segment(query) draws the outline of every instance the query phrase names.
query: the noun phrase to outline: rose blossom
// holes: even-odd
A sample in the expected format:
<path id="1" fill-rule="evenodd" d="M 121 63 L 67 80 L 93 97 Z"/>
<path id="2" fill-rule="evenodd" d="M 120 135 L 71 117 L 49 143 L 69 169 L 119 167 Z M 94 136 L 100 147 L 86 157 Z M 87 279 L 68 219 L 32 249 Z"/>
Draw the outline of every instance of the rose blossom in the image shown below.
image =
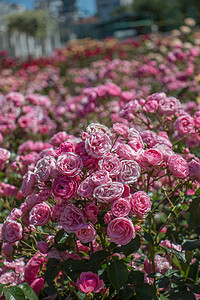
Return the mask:
<path id="1" fill-rule="evenodd" d="M 78 180 L 76 177 L 72 178 L 70 178 L 65 175 L 61 175 L 54 180 L 52 186 L 52 193 L 56 200 L 61 199 L 65 201 L 67 201 L 72 198 L 76 196 L 77 192 L 78 184 Z"/>
<path id="2" fill-rule="evenodd" d="M 89 155 L 96 158 L 100 158 L 104 156 L 109 153 L 112 146 L 112 143 L 110 137 L 102 132 L 93 132 L 86 138 L 85 143 L 85 148 Z"/>
<path id="3" fill-rule="evenodd" d="M 24 278 L 26 283 L 30 284 L 36 279 L 38 274 L 40 270 L 41 265 L 44 263 L 45 259 L 46 258 L 40 257 L 37 256 L 39 255 L 35 255 L 29 260 L 25 268 L 25 274 Z"/>
<path id="4" fill-rule="evenodd" d="M 98 213 L 99 211 L 98 206 L 91 202 L 90 202 L 86 204 L 85 207 L 84 213 L 88 220 L 90 220 L 92 222 L 96 222 L 97 220 Z"/>
<path id="5" fill-rule="evenodd" d="M 83 164 L 81 159 L 80 156 L 72 152 L 68 152 L 58 157 L 57 164 L 58 167 L 61 172 L 66 175 L 70 177 L 73 177 L 79 174 L 81 171 L 83 167 Z"/>
<path id="6" fill-rule="evenodd" d="M 39 241 L 36 246 L 38 250 L 39 251 L 44 254 L 47 254 L 48 253 L 48 249 L 49 247 L 47 243 L 48 242 L 43 241 Z"/>
<path id="7" fill-rule="evenodd" d="M 34 206 L 31 210 L 29 214 L 29 221 L 31 225 L 42 226 L 43 226 L 48 223 L 49 220 L 51 216 L 51 211 L 50 207 L 47 203 L 43 202 L 43 203 L 38 204 Z"/>
<path id="8" fill-rule="evenodd" d="M 122 166 L 120 172 L 117 176 L 117 180 L 125 184 L 130 184 L 136 182 L 140 176 L 140 174 L 141 170 L 139 165 L 136 161 L 130 160 L 125 160 L 121 161 L 121 163 Z"/>
<path id="9" fill-rule="evenodd" d="M 113 154 L 109 154 L 105 156 L 98 162 L 98 164 L 100 169 L 103 169 L 107 171 L 108 172 L 110 177 L 114 177 L 118 174 L 119 174 L 121 167 L 121 163 L 119 159 L 115 156 Z"/>
<path id="10" fill-rule="evenodd" d="M 60 218 L 60 224 L 65 231 L 69 233 L 74 233 L 80 229 L 81 227 L 85 222 L 85 218 L 82 210 L 77 207 L 73 204 L 70 204 L 66 205 Z"/>
<path id="11" fill-rule="evenodd" d="M 134 151 L 132 147 L 127 144 L 121 144 L 121 143 L 117 145 L 116 149 L 116 153 L 118 154 L 120 158 L 124 158 L 130 160 L 137 160 L 138 158 L 138 154 L 135 150 Z"/>
<path id="12" fill-rule="evenodd" d="M 178 117 L 174 124 L 176 129 L 181 136 L 187 135 L 188 134 L 192 132 L 194 128 L 194 119 L 189 115 L 183 115 L 179 117 Z"/>
<path id="13" fill-rule="evenodd" d="M 36 177 L 35 173 L 34 173 L 30 171 L 29 171 L 24 175 L 23 179 L 22 186 L 21 190 L 24 197 L 26 197 L 32 193 L 33 193 L 34 185 L 35 185 L 37 181 L 37 177 Z"/>
<path id="14" fill-rule="evenodd" d="M 4 163 L 5 162 L 9 159 L 11 154 L 10 151 L 6 150 L 8 149 L 0 148 L 0 163 Z"/>
<path id="15" fill-rule="evenodd" d="M 122 123 L 116 123 L 114 124 L 113 125 L 113 131 L 117 133 L 118 135 L 122 135 L 127 136 L 129 129 L 130 128 L 126 125 Z"/>
<path id="16" fill-rule="evenodd" d="M 131 196 L 131 200 L 130 202 L 131 206 L 131 210 L 133 213 L 139 217 L 143 217 L 145 215 L 150 211 L 151 207 L 151 203 L 150 199 L 146 193 L 142 191 L 140 191 L 135 193 Z"/>
<path id="17" fill-rule="evenodd" d="M 90 177 L 88 177 L 83 181 L 81 182 L 78 188 L 77 193 L 82 197 L 87 198 L 92 196 L 93 194 L 94 189 L 95 187 Z"/>
<path id="18" fill-rule="evenodd" d="M 109 136 L 111 136 L 111 132 L 109 128 L 104 125 L 97 123 L 91 123 L 87 128 L 86 130 L 88 134 L 90 134 L 96 132 L 101 132 Z"/>
<path id="19" fill-rule="evenodd" d="M 200 184 L 200 162 L 197 162 L 197 161 L 193 159 L 193 160 L 188 163 L 189 169 L 189 174 L 190 178 L 191 178 L 199 182 Z"/>
<path id="20" fill-rule="evenodd" d="M 179 155 L 175 155 L 177 154 L 170 156 L 167 162 L 168 166 L 168 168 L 172 173 L 175 176 L 180 179 L 182 179 L 188 176 L 189 172 L 188 164 L 186 160 L 182 157 Z"/>
<path id="21" fill-rule="evenodd" d="M 143 160 L 144 160 L 148 163 L 152 165 L 158 165 L 162 162 L 163 158 L 163 156 L 162 152 L 156 149 L 154 149 L 150 148 L 150 149 L 145 150 L 143 156 Z"/>
<path id="22" fill-rule="evenodd" d="M 122 183 L 116 182 L 110 182 L 112 183 L 107 183 L 96 187 L 93 194 L 96 199 L 100 202 L 107 203 L 111 202 L 116 199 L 120 198 L 124 191 L 124 186 Z"/>
<path id="23" fill-rule="evenodd" d="M 94 172 L 90 177 L 94 185 L 97 186 L 104 184 L 105 184 L 112 181 L 110 177 L 109 178 L 109 173 L 107 171 L 103 170 L 99 170 L 99 171 Z"/>
<path id="24" fill-rule="evenodd" d="M 77 280 L 77 284 L 79 291 L 80 291 L 84 293 L 99 293 L 104 286 L 104 284 L 103 280 L 100 280 L 98 275 L 93 273 L 89 271 L 90 272 L 83 272 L 80 274 L 80 278 Z"/>
<path id="25" fill-rule="evenodd" d="M 12 220 L 7 220 L 9 221 L 5 221 L 2 227 L 2 239 L 4 243 L 8 242 L 9 243 L 13 243 L 21 239 L 22 237 L 22 226 L 21 224 L 17 222 Z"/>
<path id="26" fill-rule="evenodd" d="M 96 230 L 94 228 L 91 224 L 82 224 L 81 226 L 76 233 L 77 238 L 82 242 L 80 243 L 87 243 L 92 242 L 95 238 L 96 234 Z"/>
<path id="27" fill-rule="evenodd" d="M 159 112 L 163 115 L 170 116 L 174 114 L 176 112 L 177 112 L 180 106 L 180 104 L 179 100 L 174 97 L 166 97 L 162 99 L 159 102 Z"/>
<path id="28" fill-rule="evenodd" d="M 39 181 L 44 182 L 48 181 L 51 177 L 52 176 L 52 172 L 57 168 L 56 165 L 56 161 L 54 157 L 52 156 L 45 156 L 44 158 L 40 159 L 37 163 L 35 167 L 34 172 L 37 176 Z"/>
<path id="29" fill-rule="evenodd" d="M 135 230 L 133 225 L 130 219 L 128 218 L 122 217 L 118 217 L 114 219 L 108 224 L 107 231 L 107 233 L 111 241 L 112 242 L 113 242 L 120 245 L 125 245 L 129 243 L 135 236 Z"/>
<path id="30" fill-rule="evenodd" d="M 128 200 L 121 198 L 120 198 L 116 200 L 112 203 L 111 208 L 112 214 L 116 217 L 123 217 L 128 215 L 131 209 L 131 206 Z"/>
<path id="31" fill-rule="evenodd" d="M 42 289 L 43 289 L 44 285 L 44 279 L 42 278 L 36 278 L 30 285 L 30 286 L 34 291 L 36 294 L 37 296 Z"/>

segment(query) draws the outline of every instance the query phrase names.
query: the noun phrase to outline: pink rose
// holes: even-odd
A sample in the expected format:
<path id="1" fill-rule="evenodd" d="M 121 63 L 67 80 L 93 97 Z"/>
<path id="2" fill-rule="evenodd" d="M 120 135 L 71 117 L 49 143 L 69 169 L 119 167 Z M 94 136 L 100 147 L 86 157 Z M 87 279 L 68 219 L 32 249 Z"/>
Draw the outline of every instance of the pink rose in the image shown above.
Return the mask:
<path id="1" fill-rule="evenodd" d="M 150 101 L 155 100 L 159 103 L 162 99 L 166 98 L 166 94 L 162 92 L 160 93 L 156 93 L 152 94 L 147 97 L 147 101 Z"/>
<path id="2" fill-rule="evenodd" d="M 35 174 L 36 173 L 34 173 L 30 171 L 29 171 L 24 175 L 23 179 L 22 186 L 21 190 L 24 197 L 26 197 L 32 193 L 33 193 L 34 190 L 34 186 L 37 182 L 37 178 Z"/>
<path id="3" fill-rule="evenodd" d="M 151 207 L 151 203 L 150 199 L 146 193 L 142 191 L 141 191 L 134 193 L 131 197 L 131 202 L 130 200 L 131 208 L 132 213 L 136 215 L 141 218 L 142 217 L 143 217 L 150 211 Z"/>
<path id="4" fill-rule="evenodd" d="M 111 204 L 111 208 L 112 214 L 116 217 L 123 217 L 128 216 L 129 212 L 130 214 L 131 207 L 130 202 L 128 200 L 121 198 L 120 198 L 116 200 Z"/>
<path id="5" fill-rule="evenodd" d="M 187 135 L 187 134 L 191 133 L 194 129 L 194 120 L 191 116 L 187 115 L 183 115 L 179 117 L 178 117 L 174 124 L 176 129 L 181 136 Z"/>
<path id="6" fill-rule="evenodd" d="M 117 199 L 121 197 L 124 191 L 124 186 L 122 183 L 116 182 L 110 182 L 112 183 L 107 183 L 96 187 L 93 194 L 96 199 L 100 202 L 107 203 L 111 203 L 112 201 Z"/>
<path id="7" fill-rule="evenodd" d="M 87 128 L 87 130 L 86 128 L 88 134 L 94 133 L 96 132 L 100 132 L 105 134 L 109 136 L 110 137 L 112 135 L 110 129 L 104 125 L 97 123 L 91 123 Z"/>
<path id="8" fill-rule="evenodd" d="M 40 190 L 37 194 L 35 193 L 33 193 L 27 196 L 26 198 L 26 202 L 28 206 L 28 209 L 30 209 L 37 204 L 42 203 L 40 202 L 46 201 L 48 200 L 51 194 L 51 190 L 49 189 L 42 189 L 44 190 Z"/>
<path id="9" fill-rule="evenodd" d="M 104 284 L 103 280 L 100 280 L 97 274 L 95 274 L 89 271 L 90 272 L 83 272 L 80 274 L 80 278 L 77 281 L 77 285 L 79 290 L 84 293 L 99 293 L 104 286 Z"/>
<path id="10" fill-rule="evenodd" d="M 43 226 L 48 223 L 49 220 L 51 216 L 51 211 L 50 207 L 47 203 L 43 202 L 43 203 L 38 204 L 34 206 L 31 210 L 29 214 L 29 221 L 31 225 L 42 226 Z"/>
<path id="11" fill-rule="evenodd" d="M 56 200 L 61 199 L 65 201 L 67 201 L 76 196 L 79 182 L 77 178 L 76 177 L 72 178 L 70 178 L 65 175 L 61 175 L 54 180 L 52 186 L 52 193 Z"/>
<path id="12" fill-rule="evenodd" d="M 146 101 L 144 108 L 145 106 L 145 111 L 149 113 L 153 113 L 157 110 L 158 106 L 158 102 L 156 100 L 152 100 L 147 102 Z"/>
<path id="13" fill-rule="evenodd" d="M 112 181 L 110 177 L 109 178 L 109 173 L 107 171 L 103 170 L 99 170 L 99 171 L 94 172 L 90 177 L 94 185 L 97 186 L 104 184 L 105 184 Z"/>
<path id="14" fill-rule="evenodd" d="M 91 224 L 82 224 L 80 228 L 76 231 L 76 234 L 77 238 L 82 242 L 80 243 L 87 243 L 92 242 L 95 238 L 96 234 L 96 230 L 94 228 Z"/>
<path id="15" fill-rule="evenodd" d="M 10 157 L 11 154 L 10 151 L 7 150 L 3 148 L 0 148 L 0 170 L 3 170 L 5 166 L 6 162 Z"/>
<path id="16" fill-rule="evenodd" d="M 63 132 L 59 132 L 52 137 L 50 141 L 50 143 L 51 145 L 56 147 L 59 146 L 60 143 L 65 141 L 66 139 L 67 141 L 68 135 L 65 131 L 61 131 Z"/>
<path id="17" fill-rule="evenodd" d="M 121 167 L 121 163 L 119 159 L 115 156 L 113 154 L 109 154 L 105 156 L 97 163 L 99 164 L 99 168 L 107 171 L 108 172 L 110 177 L 114 177 L 119 174 Z"/>
<path id="18" fill-rule="evenodd" d="M 160 164 L 161 163 L 163 159 L 163 155 L 162 152 L 154 148 L 155 149 L 152 148 L 145 150 L 143 156 L 143 160 L 147 162 L 148 164 L 153 165 L 155 166 Z"/>
<path id="19" fill-rule="evenodd" d="M 70 204 L 66 205 L 60 218 L 60 224 L 65 231 L 69 233 L 74 233 L 80 229 L 81 227 L 85 222 L 85 218 L 82 210 L 74 205 L 75 204 Z"/>
<path id="20" fill-rule="evenodd" d="M 81 197 L 88 198 L 92 196 L 93 194 L 94 189 L 95 187 L 91 179 L 89 178 L 91 177 L 87 177 L 84 181 L 81 182 L 78 188 L 77 192 Z"/>
<path id="21" fill-rule="evenodd" d="M 121 88 L 115 84 L 113 83 L 106 83 L 105 85 L 107 89 L 109 95 L 114 97 L 120 95 L 121 91 Z"/>
<path id="22" fill-rule="evenodd" d="M 182 157 L 179 155 L 171 155 L 168 160 L 167 162 L 168 166 L 168 168 L 172 173 L 175 176 L 180 179 L 182 179 L 188 176 L 189 174 L 189 169 L 187 161 Z"/>
<path id="23" fill-rule="evenodd" d="M 130 160 L 137 160 L 138 158 L 138 152 L 135 151 L 132 147 L 127 144 L 123 144 L 119 143 L 116 148 L 116 152 L 119 156 L 120 158 L 124 158 Z"/>
<path id="24" fill-rule="evenodd" d="M 95 168 L 97 159 L 89 155 L 85 149 L 85 141 L 80 141 L 82 142 L 77 143 L 75 149 L 76 154 L 78 154 L 81 158 L 84 166 L 90 169 Z"/>
<path id="25" fill-rule="evenodd" d="M 74 147 L 73 143 L 69 141 L 64 141 L 66 142 L 62 142 L 59 147 L 60 148 L 56 149 L 56 153 L 58 157 L 59 156 L 68 152 L 72 152 L 74 151 Z"/>
<path id="26" fill-rule="evenodd" d="M 93 132 L 86 138 L 85 143 L 85 148 L 89 155 L 96 158 L 101 158 L 110 152 L 111 146 L 112 148 L 112 143 L 110 137 L 102 132 Z"/>
<path id="27" fill-rule="evenodd" d="M 37 176 L 39 181 L 44 182 L 49 181 L 51 179 L 53 171 L 57 168 L 56 163 L 56 161 L 54 157 L 52 156 L 45 156 L 44 158 L 40 159 L 37 163 L 35 167 L 34 172 Z"/>
<path id="28" fill-rule="evenodd" d="M 6 150 L 8 149 L 0 148 L 0 162 L 5 162 L 9 159 L 11 154 L 10 151 Z"/>
<path id="29" fill-rule="evenodd" d="M 38 255 L 35 255 L 29 260 L 25 268 L 25 274 L 24 278 L 27 283 L 30 284 L 36 279 L 38 274 L 40 270 L 41 265 L 45 262 L 45 259 L 42 257 L 38 257 Z"/>
<path id="30" fill-rule="evenodd" d="M 118 217 L 114 219 L 108 224 L 107 231 L 107 233 L 111 241 L 112 242 L 113 242 L 120 245 L 125 245 L 129 243 L 135 236 L 135 230 L 133 225 L 130 219 L 128 218 L 122 217 Z"/>
<path id="31" fill-rule="evenodd" d="M 37 246 L 36 246 L 38 250 L 39 251 L 44 254 L 47 254 L 48 253 L 48 249 L 49 247 L 47 243 L 48 242 L 43 241 L 39 241 L 37 244 Z"/>
<path id="32" fill-rule="evenodd" d="M 125 160 L 121 161 L 121 163 L 122 166 L 120 172 L 117 176 L 117 180 L 125 184 L 130 184 L 136 182 L 140 176 L 140 174 L 141 170 L 139 165 L 136 161 L 130 160 Z"/>
<path id="33" fill-rule="evenodd" d="M 129 129 L 130 128 L 126 125 L 122 123 L 115 123 L 114 125 L 113 123 L 113 128 L 114 132 L 118 133 L 116 134 L 127 136 Z"/>
<path id="34" fill-rule="evenodd" d="M 17 221 L 17 219 L 19 219 L 22 215 L 22 211 L 19 209 L 16 208 L 12 209 L 12 210 L 8 216 L 6 220 L 10 220 Z"/>
<path id="35" fill-rule="evenodd" d="M 80 156 L 72 152 L 68 152 L 58 157 L 57 164 L 58 167 L 61 172 L 66 175 L 70 177 L 73 177 L 79 174 L 81 171 L 83 167 L 83 164 L 81 159 Z"/>
<path id="36" fill-rule="evenodd" d="M 97 220 L 98 213 L 99 211 L 98 206 L 91 202 L 90 202 L 86 204 L 85 208 L 84 213 L 88 220 L 90 220 L 92 222 L 96 222 Z"/>
<path id="37" fill-rule="evenodd" d="M 30 285 L 30 286 L 34 291 L 36 294 L 37 296 L 42 289 L 43 289 L 44 285 L 44 279 L 42 278 L 36 278 Z"/>
<path id="38" fill-rule="evenodd" d="M 17 222 L 12 220 L 7 220 L 9 221 L 5 221 L 2 227 L 2 239 L 4 243 L 13 243 L 21 239 L 22 237 L 22 226 L 21 224 Z"/>
<path id="39" fill-rule="evenodd" d="M 159 102 L 159 112 L 163 115 L 170 116 L 174 114 L 178 111 L 180 107 L 180 103 L 179 100 L 174 97 L 166 97 L 162 99 Z"/>
<path id="40" fill-rule="evenodd" d="M 193 159 L 193 160 L 188 163 L 189 169 L 189 174 L 190 178 L 191 178 L 199 182 L 200 184 L 200 162 L 197 162 L 197 161 Z"/>

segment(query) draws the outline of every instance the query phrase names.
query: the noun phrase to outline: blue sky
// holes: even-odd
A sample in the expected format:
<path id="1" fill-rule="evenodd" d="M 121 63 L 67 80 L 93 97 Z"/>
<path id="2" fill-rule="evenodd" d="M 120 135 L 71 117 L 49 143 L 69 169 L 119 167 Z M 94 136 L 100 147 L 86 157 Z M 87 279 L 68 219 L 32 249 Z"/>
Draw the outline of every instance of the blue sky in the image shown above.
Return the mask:
<path id="1" fill-rule="evenodd" d="M 96 10 L 96 0 L 77 0 L 77 6 L 80 11 L 84 11 L 87 16 L 95 14 Z M 31 9 L 33 6 L 34 0 L 3 0 L 3 2 L 10 3 L 15 3 L 25 5 L 27 9 Z"/>

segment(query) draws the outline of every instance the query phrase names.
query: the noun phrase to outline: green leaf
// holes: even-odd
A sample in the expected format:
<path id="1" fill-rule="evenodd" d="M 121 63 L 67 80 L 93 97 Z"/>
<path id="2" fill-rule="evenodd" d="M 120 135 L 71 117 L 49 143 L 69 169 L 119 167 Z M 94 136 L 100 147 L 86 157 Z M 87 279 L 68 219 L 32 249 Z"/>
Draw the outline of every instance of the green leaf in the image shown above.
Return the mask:
<path id="1" fill-rule="evenodd" d="M 196 190 L 195 195 L 197 195 L 195 196 L 200 195 L 200 188 Z"/>
<path id="2" fill-rule="evenodd" d="M 193 251 L 185 251 L 185 257 L 187 261 L 188 264 L 189 262 L 189 265 L 191 261 L 193 256 Z"/>
<path id="3" fill-rule="evenodd" d="M 86 269 L 86 261 L 78 260 L 74 260 L 70 258 L 71 259 L 68 259 L 62 263 L 64 269 L 69 276 L 72 274 L 74 275 L 78 275 L 79 276 L 82 271 L 83 273 Z"/>
<path id="4" fill-rule="evenodd" d="M 108 273 L 108 278 L 112 286 L 118 291 L 122 286 L 126 284 L 129 276 L 129 272 L 128 272 L 127 268 L 123 262 L 124 261 L 119 260 L 117 261 L 111 262 L 111 263 L 108 267 L 107 271 Z"/>
<path id="5" fill-rule="evenodd" d="M 98 251 L 91 255 L 89 261 L 88 260 L 88 265 L 93 267 L 95 268 L 99 268 L 99 266 L 101 266 L 105 260 L 109 255 L 109 252 L 108 252 L 104 250 L 99 250 L 101 251 Z"/>
<path id="6" fill-rule="evenodd" d="M 153 245 L 154 243 L 153 239 L 151 235 L 149 233 L 145 232 L 144 234 L 144 238 L 151 244 Z"/>
<path id="7" fill-rule="evenodd" d="M 4 287 L 1 283 L 0 286 L 0 296 L 3 290 L 3 286 Z"/>
<path id="8" fill-rule="evenodd" d="M 159 300 L 168 300 L 168 298 L 161 294 L 159 298 Z"/>
<path id="9" fill-rule="evenodd" d="M 58 266 L 60 262 L 56 259 L 54 258 L 50 258 L 47 263 L 47 268 L 51 267 L 52 266 Z"/>
<path id="10" fill-rule="evenodd" d="M 67 239 L 68 239 L 69 235 L 66 231 L 63 230 L 65 229 L 61 229 L 59 232 L 58 231 L 54 239 L 55 243 L 66 243 Z"/>
<path id="11" fill-rule="evenodd" d="M 144 273 L 140 271 L 131 271 L 129 275 L 128 283 L 132 284 L 136 284 L 136 285 L 144 283 Z"/>
<path id="12" fill-rule="evenodd" d="M 127 256 L 134 253 L 135 252 L 137 252 L 140 247 L 140 239 L 139 235 L 135 235 L 137 236 L 133 239 L 127 244 L 120 247 L 117 247 L 115 250 L 115 252 L 120 252 L 121 254 L 121 252 L 126 256 Z"/>
<path id="13" fill-rule="evenodd" d="M 189 208 L 186 214 L 186 217 L 190 227 L 190 229 L 192 229 L 199 225 L 200 215 L 200 203 L 199 199 L 193 199 L 192 203 Z"/>
<path id="14" fill-rule="evenodd" d="M 122 287 L 119 292 L 119 297 L 120 295 L 121 299 L 126 300 L 128 300 L 132 298 L 134 293 L 133 289 L 128 285 L 126 285 Z"/>
<path id="15" fill-rule="evenodd" d="M 12 286 L 8 287 L 4 287 L 3 289 L 3 292 L 5 296 L 5 300 L 25 300 L 25 296 L 23 290 L 17 286 Z"/>
<path id="16" fill-rule="evenodd" d="M 196 249 L 199 248 L 200 248 L 200 240 L 194 240 L 192 241 L 187 241 L 183 244 L 182 248 L 183 250 L 187 250 L 191 251 Z"/>
<path id="17" fill-rule="evenodd" d="M 196 300 L 196 299 L 193 293 L 188 291 L 180 291 L 182 292 L 178 292 L 171 295 L 169 299 L 172 300 Z"/>
<path id="18" fill-rule="evenodd" d="M 30 300 L 38 300 L 38 298 L 34 291 L 27 283 L 23 283 L 23 284 L 18 285 L 23 291 L 27 299 L 28 298 Z"/>
<path id="19" fill-rule="evenodd" d="M 196 294 L 200 294 L 200 285 L 190 284 L 186 284 L 191 291 Z"/>
<path id="20" fill-rule="evenodd" d="M 86 299 L 86 294 L 79 291 L 78 293 L 77 291 L 77 294 L 80 300 L 82 300 Z"/>
<path id="21" fill-rule="evenodd" d="M 186 263 L 185 253 L 178 251 L 174 249 L 173 248 L 173 252 L 176 257 L 178 260 L 183 262 Z"/>
<path id="22" fill-rule="evenodd" d="M 146 284 L 144 284 L 140 286 L 135 287 L 136 294 L 139 300 L 152 300 L 157 299 L 156 293 L 154 287 L 145 283 Z"/>
<path id="23" fill-rule="evenodd" d="M 55 266 L 51 266 L 48 268 L 47 269 L 44 275 L 44 281 L 48 283 L 49 284 L 51 284 L 54 279 L 55 279 L 59 272 L 59 268 L 58 268 Z"/>

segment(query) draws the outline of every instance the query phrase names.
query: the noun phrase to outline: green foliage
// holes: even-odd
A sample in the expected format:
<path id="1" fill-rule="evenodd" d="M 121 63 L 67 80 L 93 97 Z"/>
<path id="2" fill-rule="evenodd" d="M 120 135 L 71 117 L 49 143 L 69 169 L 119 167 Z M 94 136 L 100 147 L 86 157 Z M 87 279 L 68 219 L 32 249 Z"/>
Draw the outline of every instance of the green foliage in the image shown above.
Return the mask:
<path id="1" fill-rule="evenodd" d="M 9 31 L 11 31 L 11 32 L 16 30 L 20 32 L 25 32 L 29 35 L 35 37 L 41 38 L 45 38 L 47 34 L 47 25 L 49 30 L 51 30 L 51 27 L 55 25 L 54 24 L 53 20 L 48 20 L 49 17 L 46 12 L 42 10 L 37 10 L 39 11 L 26 11 L 22 13 L 14 14 L 10 16 L 7 18 Z"/>
<path id="2" fill-rule="evenodd" d="M 5 300 L 26 300 L 24 299 L 33 300 L 38 300 L 38 298 L 33 290 L 27 283 L 24 283 L 17 286 L 8 286 L 10 287 L 4 286 L 4 288 L 1 284 L 0 289 L 0 295 L 3 290 L 4 297 L 5 295 Z"/>

